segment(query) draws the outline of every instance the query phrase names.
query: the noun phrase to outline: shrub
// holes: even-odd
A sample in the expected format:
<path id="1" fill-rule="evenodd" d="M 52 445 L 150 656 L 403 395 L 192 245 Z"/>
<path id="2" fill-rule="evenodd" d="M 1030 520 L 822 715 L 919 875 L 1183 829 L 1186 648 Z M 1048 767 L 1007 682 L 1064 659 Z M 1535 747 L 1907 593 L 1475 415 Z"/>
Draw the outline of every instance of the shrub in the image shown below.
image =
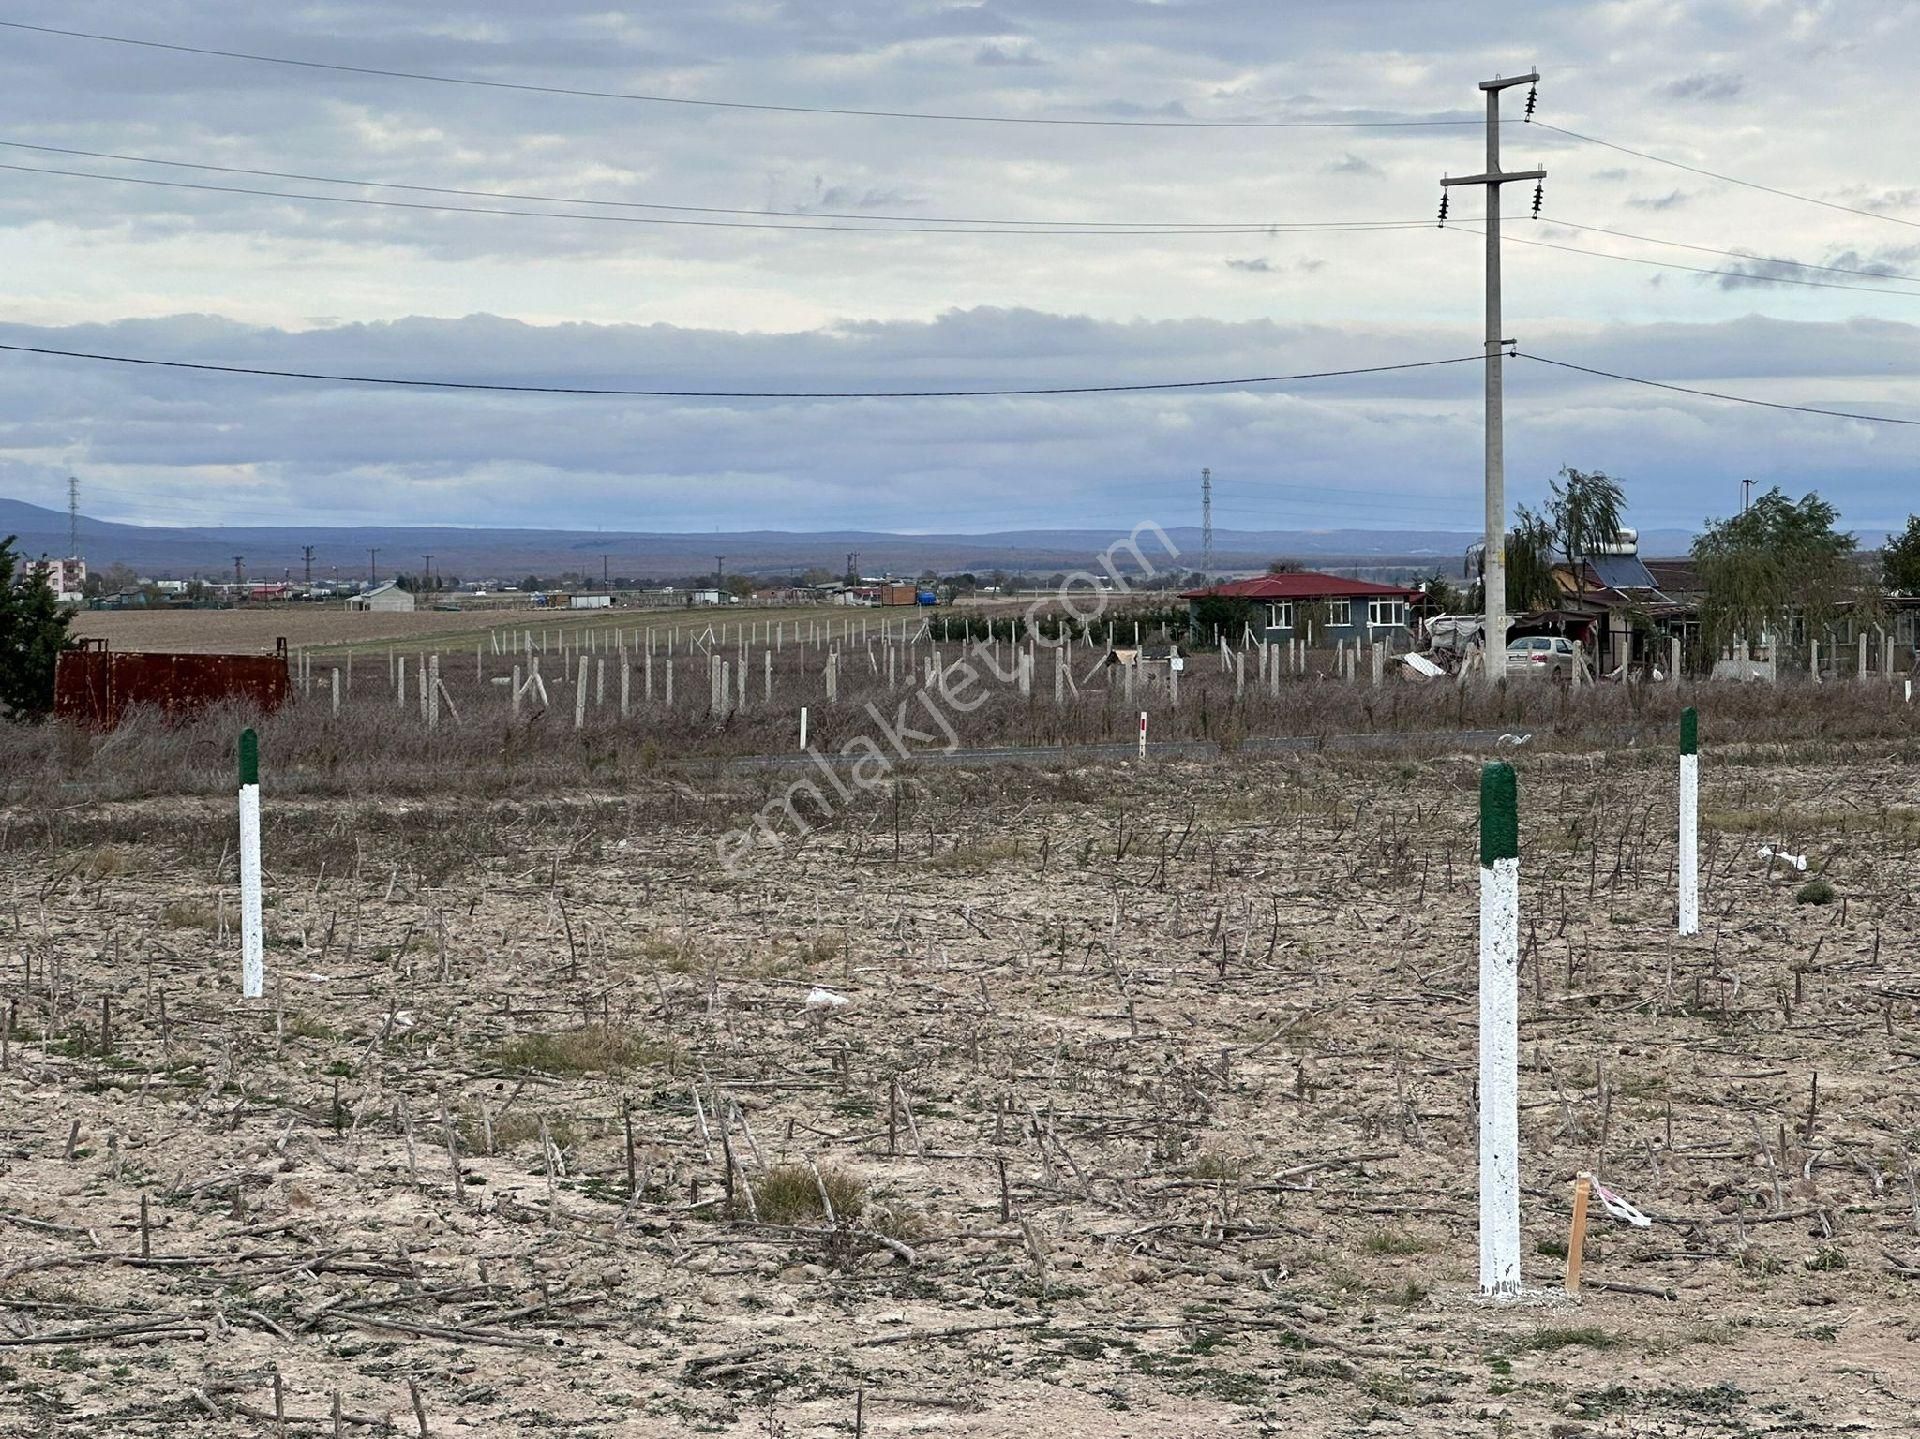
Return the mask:
<path id="1" fill-rule="evenodd" d="M 798 1224 L 826 1218 L 819 1193 L 824 1186 L 837 1220 L 846 1221 L 860 1216 L 865 1204 L 865 1184 L 856 1174 L 834 1166 L 822 1166 L 818 1184 L 810 1167 L 799 1164 L 785 1164 L 772 1167 L 754 1178 L 751 1185 L 756 1210 L 761 1221 L 774 1224 Z"/>
<path id="2" fill-rule="evenodd" d="M 1831 903 L 1837 895 L 1832 884 L 1823 877 L 1816 877 L 1802 885 L 1796 892 L 1794 898 L 1796 904 L 1826 905 Z"/>

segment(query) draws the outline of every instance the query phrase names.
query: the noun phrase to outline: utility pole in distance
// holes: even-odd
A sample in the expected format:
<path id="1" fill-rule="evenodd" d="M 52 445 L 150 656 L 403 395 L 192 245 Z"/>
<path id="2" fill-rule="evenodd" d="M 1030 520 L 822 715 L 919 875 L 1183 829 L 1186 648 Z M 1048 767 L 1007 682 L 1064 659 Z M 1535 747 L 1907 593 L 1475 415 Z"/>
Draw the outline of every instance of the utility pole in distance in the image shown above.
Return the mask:
<path id="1" fill-rule="evenodd" d="M 716 593 L 724 601 L 724 555 L 716 555 Z"/>
<path id="2" fill-rule="evenodd" d="M 421 587 L 424 592 L 432 590 L 431 553 L 424 553 L 423 557 L 425 565 L 424 575 Z"/>
<path id="3" fill-rule="evenodd" d="M 306 587 L 311 590 L 313 561 L 315 546 L 310 545 L 303 545 L 304 579 Z"/>
<path id="4" fill-rule="evenodd" d="M 235 585 L 242 588 L 244 584 L 243 564 L 244 555 L 233 555 Z"/>
<path id="5" fill-rule="evenodd" d="M 378 548 L 369 548 L 369 589 L 377 586 L 377 556 L 379 552 Z"/>
<path id="6" fill-rule="evenodd" d="M 1504 88 L 1538 84 L 1538 73 L 1479 82 L 1487 100 L 1485 173 L 1443 180 L 1443 187 L 1474 185 L 1485 186 L 1485 516 L 1483 673 L 1488 686 L 1505 680 L 1506 629 L 1506 587 L 1502 346 L 1504 342 L 1502 312 L 1500 226 L 1500 186 L 1513 180 L 1544 180 L 1545 170 L 1501 171 L 1499 97 Z M 1531 119 L 1532 99 L 1530 95 L 1527 118 Z"/>

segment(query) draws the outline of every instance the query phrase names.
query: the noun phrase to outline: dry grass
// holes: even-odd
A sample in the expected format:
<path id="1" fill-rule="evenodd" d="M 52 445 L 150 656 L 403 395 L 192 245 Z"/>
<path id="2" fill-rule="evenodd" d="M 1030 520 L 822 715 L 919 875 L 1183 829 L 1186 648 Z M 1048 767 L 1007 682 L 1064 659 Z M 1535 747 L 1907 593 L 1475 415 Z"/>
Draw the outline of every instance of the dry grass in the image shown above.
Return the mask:
<path id="1" fill-rule="evenodd" d="M 528 1070 L 551 1075 L 574 1075 L 618 1072 L 667 1063 L 674 1052 L 672 1044 L 619 1027 L 592 1026 L 556 1033 L 538 1033 L 519 1036 L 499 1050 L 499 1063 L 511 1070 Z"/>
<path id="2" fill-rule="evenodd" d="M 778 1224 L 799 1224 L 827 1218 L 820 1191 L 824 1188 L 837 1221 L 846 1222 L 859 1218 L 865 1208 L 867 1188 L 863 1180 L 851 1171 L 830 1165 L 820 1167 L 818 1184 L 811 1169 L 798 1163 L 775 1166 L 754 1177 L 751 1184 L 756 1211 L 763 1222 Z"/>

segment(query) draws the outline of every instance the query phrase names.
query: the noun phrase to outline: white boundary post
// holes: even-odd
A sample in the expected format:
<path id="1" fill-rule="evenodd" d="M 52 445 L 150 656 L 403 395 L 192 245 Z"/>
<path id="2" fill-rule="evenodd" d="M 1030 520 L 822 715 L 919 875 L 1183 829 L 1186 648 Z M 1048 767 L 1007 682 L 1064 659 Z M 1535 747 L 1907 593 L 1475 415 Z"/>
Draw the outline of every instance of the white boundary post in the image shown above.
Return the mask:
<path id="1" fill-rule="evenodd" d="M 800 710 L 799 731 L 799 748 L 803 752 L 807 749 L 808 727 L 808 707 L 802 706 Z"/>
<path id="2" fill-rule="evenodd" d="M 1139 711 L 1138 740 L 1138 758 L 1144 760 L 1147 756 L 1148 730 L 1148 715 L 1146 711 Z"/>
<path id="3" fill-rule="evenodd" d="M 1519 1296 L 1521 1279 L 1518 1107 L 1518 1006 L 1519 902 L 1516 777 L 1510 764 L 1496 763 L 1483 766 L 1480 797 L 1479 1080 L 1479 1268 L 1481 1294 L 1492 1299 Z"/>
<path id="4" fill-rule="evenodd" d="M 1699 931 L 1698 881 L 1698 722 L 1696 709 L 1690 706 L 1683 710 L 1681 718 L 1679 772 L 1679 816 L 1677 873 L 1678 889 L 1678 932 L 1682 935 L 1696 935 Z"/>
<path id="5" fill-rule="evenodd" d="M 264 990 L 264 955 L 262 911 L 259 767 L 257 733 L 249 727 L 241 733 L 239 744 L 239 787 L 238 792 L 242 951 L 242 987 L 244 999 L 262 998 Z"/>

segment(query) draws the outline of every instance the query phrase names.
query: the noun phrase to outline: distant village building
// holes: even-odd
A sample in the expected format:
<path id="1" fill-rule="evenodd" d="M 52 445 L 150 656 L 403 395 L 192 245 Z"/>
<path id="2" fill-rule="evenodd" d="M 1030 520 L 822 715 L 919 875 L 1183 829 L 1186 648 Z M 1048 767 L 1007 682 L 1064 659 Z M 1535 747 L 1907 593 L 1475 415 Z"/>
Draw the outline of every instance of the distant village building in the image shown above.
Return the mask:
<path id="1" fill-rule="evenodd" d="M 1251 625 L 1257 637 L 1271 643 L 1301 638 L 1315 644 L 1408 638 L 1409 606 L 1422 595 L 1417 588 L 1381 584 L 1317 572 L 1301 571 L 1260 576 L 1181 593 L 1196 627 L 1208 624 L 1205 613 L 1217 608 L 1208 601 L 1226 601 L 1243 616 L 1232 625 L 1232 638 L 1239 638 L 1242 624 Z"/>
<path id="2" fill-rule="evenodd" d="M 82 602 L 87 572 L 85 561 L 77 557 L 61 559 L 44 557 L 28 562 L 24 567 L 28 578 L 36 574 L 43 575 L 60 602 L 77 604 Z"/>
<path id="3" fill-rule="evenodd" d="M 347 609 L 357 611 L 386 612 L 413 612 L 416 607 L 414 596 L 391 581 L 347 599 Z"/>

